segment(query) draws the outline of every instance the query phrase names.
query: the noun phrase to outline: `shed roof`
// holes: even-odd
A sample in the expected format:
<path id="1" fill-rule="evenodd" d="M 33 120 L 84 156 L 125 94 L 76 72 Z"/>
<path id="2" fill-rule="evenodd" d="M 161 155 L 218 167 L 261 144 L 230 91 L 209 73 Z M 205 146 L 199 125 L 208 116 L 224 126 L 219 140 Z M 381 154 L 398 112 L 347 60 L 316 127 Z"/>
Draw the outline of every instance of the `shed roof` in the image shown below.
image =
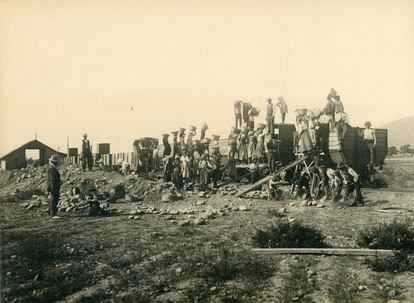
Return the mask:
<path id="1" fill-rule="evenodd" d="M 34 139 L 11 151 L 5 155 L 0 158 L 0 160 L 2 160 L 15 152 L 21 149 L 42 149 L 46 148 L 49 149 L 62 156 L 66 156 L 66 154 L 61 152 L 57 151 L 41 142 L 36 139 Z"/>

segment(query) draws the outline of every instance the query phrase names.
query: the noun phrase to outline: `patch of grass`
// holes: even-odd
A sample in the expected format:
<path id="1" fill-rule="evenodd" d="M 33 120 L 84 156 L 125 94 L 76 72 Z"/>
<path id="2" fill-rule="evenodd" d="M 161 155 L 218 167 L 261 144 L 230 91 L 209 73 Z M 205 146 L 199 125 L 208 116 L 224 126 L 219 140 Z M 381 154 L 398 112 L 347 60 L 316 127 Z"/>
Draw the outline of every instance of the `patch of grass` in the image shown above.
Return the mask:
<path id="1" fill-rule="evenodd" d="M 195 276 L 195 280 L 198 281 L 192 288 L 188 289 L 186 294 L 190 302 L 209 302 L 212 296 L 218 296 L 221 302 L 245 302 L 264 286 L 266 280 L 268 280 L 273 274 L 275 267 L 259 257 L 251 255 L 251 253 L 245 250 L 235 250 L 223 247 L 219 249 L 202 253 L 199 257 L 194 259 L 189 262 L 192 266 L 187 268 L 187 271 L 193 272 Z M 212 286 L 217 291 L 211 291 Z"/>
<path id="2" fill-rule="evenodd" d="M 319 230 L 314 227 L 305 225 L 299 221 L 290 222 L 280 221 L 266 229 L 258 230 L 252 238 L 253 245 L 262 248 L 324 248 L 329 246 L 325 241 L 325 237 Z"/>
<path id="3" fill-rule="evenodd" d="M 7 290 L 4 294 L 4 301 L 9 302 L 18 298 L 20 302 L 53 302 L 64 298 L 71 293 L 75 292 L 93 283 L 93 277 L 90 273 L 93 269 L 94 264 L 87 263 L 81 264 L 77 263 L 80 259 L 86 255 L 89 251 L 77 249 L 68 246 L 64 244 L 65 235 L 55 231 L 47 234 L 31 233 L 24 231 L 7 231 L 2 238 L 2 245 L 4 245 L 4 259 L 2 264 L 4 272 L 10 272 L 3 285 Z M 55 266 L 55 264 L 66 264 L 68 263 L 72 264 L 69 270 Z"/>
<path id="4" fill-rule="evenodd" d="M 212 283 L 221 283 L 238 278 L 241 278 L 252 281 L 258 281 L 266 279 L 270 277 L 272 272 L 269 266 L 265 263 L 252 256 L 246 252 L 238 252 L 225 248 L 221 248 L 216 254 L 212 253 L 208 258 L 203 271 L 198 272 L 198 276 Z"/>
<path id="5" fill-rule="evenodd" d="M 412 219 L 407 219 L 402 222 L 395 220 L 390 223 L 381 223 L 360 232 L 358 236 L 358 246 L 376 249 L 386 249 L 399 250 L 412 253 L 414 250 L 414 228 Z"/>
<path id="6" fill-rule="evenodd" d="M 377 256 L 373 259 L 367 259 L 366 262 L 374 271 L 381 272 L 391 272 L 393 273 L 409 271 L 414 271 L 414 257 L 404 252 L 395 252 L 393 256 Z"/>
<path id="7" fill-rule="evenodd" d="M 357 302 L 356 295 L 358 290 L 358 286 L 355 277 L 351 274 L 349 270 L 346 266 L 346 264 L 341 264 L 339 268 L 335 272 L 335 276 L 331 279 L 331 283 L 328 289 L 328 294 L 333 303 L 352 303 Z"/>

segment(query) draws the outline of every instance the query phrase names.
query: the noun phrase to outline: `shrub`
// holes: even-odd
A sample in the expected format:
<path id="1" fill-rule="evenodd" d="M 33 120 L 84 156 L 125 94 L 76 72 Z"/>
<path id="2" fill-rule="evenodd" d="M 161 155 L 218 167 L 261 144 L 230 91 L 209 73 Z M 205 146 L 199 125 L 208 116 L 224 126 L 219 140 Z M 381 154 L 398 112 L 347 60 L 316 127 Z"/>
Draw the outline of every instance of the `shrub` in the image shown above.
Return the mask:
<path id="1" fill-rule="evenodd" d="M 375 259 L 367 259 L 366 263 L 375 271 L 380 272 L 391 272 L 396 273 L 394 272 L 414 271 L 414 261 L 413 257 L 408 254 L 404 252 L 397 252 L 392 256 L 376 256 Z"/>
<path id="2" fill-rule="evenodd" d="M 358 236 L 358 245 L 362 247 L 366 247 L 374 249 L 389 249 L 405 251 L 410 252 L 414 252 L 414 231 L 413 222 L 410 218 L 400 222 L 396 220 L 390 223 L 381 223 L 375 226 L 370 227 L 366 230 L 360 232 Z"/>
<path id="3" fill-rule="evenodd" d="M 325 237 L 319 230 L 314 227 L 304 225 L 302 222 L 298 221 L 292 222 L 280 221 L 266 229 L 258 230 L 252 238 L 253 245 L 262 248 L 322 248 L 329 247 L 325 241 Z"/>

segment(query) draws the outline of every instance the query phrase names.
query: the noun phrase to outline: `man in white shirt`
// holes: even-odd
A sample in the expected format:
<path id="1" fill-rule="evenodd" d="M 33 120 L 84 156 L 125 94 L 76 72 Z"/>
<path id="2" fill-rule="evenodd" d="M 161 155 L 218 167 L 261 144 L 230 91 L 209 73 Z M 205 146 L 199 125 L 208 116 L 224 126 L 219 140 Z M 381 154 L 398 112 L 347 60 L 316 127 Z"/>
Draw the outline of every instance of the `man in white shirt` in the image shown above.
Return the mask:
<path id="1" fill-rule="evenodd" d="M 372 129 L 371 127 L 371 123 L 370 121 L 366 121 L 365 124 L 365 128 L 363 132 L 363 140 L 366 144 L 369 150 L 370 154 L 370 165 L 373 165 L 374 163 L 374 149 L 376 145 L 376 140 L 375 129 Z"/>

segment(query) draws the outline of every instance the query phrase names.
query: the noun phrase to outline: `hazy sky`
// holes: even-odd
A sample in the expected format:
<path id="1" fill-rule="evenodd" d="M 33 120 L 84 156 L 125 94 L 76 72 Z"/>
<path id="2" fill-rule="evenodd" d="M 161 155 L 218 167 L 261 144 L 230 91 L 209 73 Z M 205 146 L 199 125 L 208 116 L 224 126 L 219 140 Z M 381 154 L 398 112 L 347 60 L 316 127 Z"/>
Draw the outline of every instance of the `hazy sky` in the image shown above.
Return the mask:
<path id="1" fill-rule="evenodd" d="M 143 136 L 154 136 L 190 125 L 200 126 L 205 120 L 210 128 L 209 133 L 226 134 L 234 122 L 232 104 L 235 99 L 249 100 L 263 111 L 258 120 L 264 120 L 265 98 L 283 96 L 289 105 L 288 122 L 293 120 L 293 109 L 301 107 L 323 107 L 330 88 L 334 87 L 340 94 L 353 125 L 362 125 L 365 120 L 371 120 L 374 127 L 402 117 L 414 115 L 414 1 L 163 1 L 32 1 L 0 1 L 0 155 L 38 135 L 38 139 L 54 148 L 65 149 L 67 135 L 73 148 L 79 146 L 82 133 L 87 132 L 93 144 L 110 141 L 113 152 L 130 151 L 134 139 Z"/>

